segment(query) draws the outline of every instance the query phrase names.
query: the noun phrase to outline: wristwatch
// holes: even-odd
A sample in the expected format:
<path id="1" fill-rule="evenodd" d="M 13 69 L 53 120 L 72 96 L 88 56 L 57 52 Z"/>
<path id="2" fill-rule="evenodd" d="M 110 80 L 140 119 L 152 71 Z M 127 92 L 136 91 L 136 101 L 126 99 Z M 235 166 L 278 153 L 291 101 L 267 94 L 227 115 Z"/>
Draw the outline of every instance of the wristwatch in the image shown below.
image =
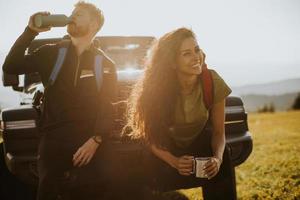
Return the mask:
<path id="1" fill-rule="evenodd" d="M 91 138 L 98 144 L 101 144 L 102 142 L 102 137 L 99 135 L 95 135 Z"/>

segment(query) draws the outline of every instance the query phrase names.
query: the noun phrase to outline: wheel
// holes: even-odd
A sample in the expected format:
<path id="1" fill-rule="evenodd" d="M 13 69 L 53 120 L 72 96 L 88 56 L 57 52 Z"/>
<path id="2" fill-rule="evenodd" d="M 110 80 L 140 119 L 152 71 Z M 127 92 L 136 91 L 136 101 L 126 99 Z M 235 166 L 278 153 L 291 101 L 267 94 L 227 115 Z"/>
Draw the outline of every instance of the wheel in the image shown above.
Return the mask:
<path id="1" fill-rule="evenodd" d="M 4 151 L 3 147 L 3 143 L 0 143 L 0 199 L 3 200 L 34 200 L 35 198 L 35 189 L 31 188 L 27 185 L 23 183 L 19 180 L 12 174 L 9 171 L 5 163 Z"/>

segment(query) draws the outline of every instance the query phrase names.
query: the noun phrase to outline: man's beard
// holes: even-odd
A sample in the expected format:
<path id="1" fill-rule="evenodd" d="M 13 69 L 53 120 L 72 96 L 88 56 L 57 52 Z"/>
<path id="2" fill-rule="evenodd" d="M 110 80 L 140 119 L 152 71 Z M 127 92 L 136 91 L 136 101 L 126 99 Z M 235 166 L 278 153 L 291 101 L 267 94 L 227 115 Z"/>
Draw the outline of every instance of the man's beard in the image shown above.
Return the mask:
<path id="1" fill-rule="evenodd" d="M 77 25 L 72 23 L 68 25 L 67 30 L 67 31 L 71 36 L 76 38 L 77 37 L 82 37 L 88 34 L 89 32 L 89 27 L 87 26 L 79 26 L 81 27 L 75 26 Z"/>

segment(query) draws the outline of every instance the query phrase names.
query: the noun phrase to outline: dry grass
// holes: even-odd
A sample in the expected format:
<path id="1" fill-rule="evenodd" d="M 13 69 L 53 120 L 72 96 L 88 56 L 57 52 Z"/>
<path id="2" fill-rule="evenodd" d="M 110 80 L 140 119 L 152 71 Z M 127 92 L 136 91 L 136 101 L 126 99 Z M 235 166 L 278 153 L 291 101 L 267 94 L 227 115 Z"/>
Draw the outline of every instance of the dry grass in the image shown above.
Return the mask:
<path id="1" fill-rule="evenodd" d="M 249 116 L 249 121 L 250 129 L 253 135 L 254 146 L 254 150 L 247 162 L 239 167 L 237 169 L 238 194 L 241 199 L 300 199 L 300 117 L 300 112 L 294 112 L 285 112 L 273 114 L 254 114 Z"/>

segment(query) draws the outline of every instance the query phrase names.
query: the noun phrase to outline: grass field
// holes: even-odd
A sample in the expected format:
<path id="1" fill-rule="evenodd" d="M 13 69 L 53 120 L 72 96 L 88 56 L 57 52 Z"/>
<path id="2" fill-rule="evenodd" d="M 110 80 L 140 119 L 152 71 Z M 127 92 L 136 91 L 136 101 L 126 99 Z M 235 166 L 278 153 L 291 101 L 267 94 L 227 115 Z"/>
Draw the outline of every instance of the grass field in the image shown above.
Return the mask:
<path id="1" fill-rule="evenodd" d="M 254 147 L 252 153 L 246 162 L 236 168 L 238 198 L 243 200 L 254 199 L 283 199 L 300 200 L 300 111 L 292 111 L 288 112 L 259 114 L 249 114 L 249 128 L 252 134 Z M 190 199 L 196 200 L 201 199 L 201 189 L 180 190 L 181 194 L 182 193 Z"/>

